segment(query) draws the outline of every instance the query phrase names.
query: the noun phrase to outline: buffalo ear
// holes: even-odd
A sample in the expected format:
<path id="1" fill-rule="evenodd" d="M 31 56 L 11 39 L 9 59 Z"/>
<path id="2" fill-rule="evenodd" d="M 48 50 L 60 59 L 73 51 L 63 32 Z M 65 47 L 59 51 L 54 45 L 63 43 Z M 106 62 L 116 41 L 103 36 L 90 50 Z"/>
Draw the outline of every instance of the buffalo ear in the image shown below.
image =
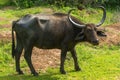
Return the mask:
<path id="1" fill-rule="evenodd" d="M 98 30 L 97 31 L 97 35 L 102 37 L 106 37 L 107 36 L 104 31 Z"/>

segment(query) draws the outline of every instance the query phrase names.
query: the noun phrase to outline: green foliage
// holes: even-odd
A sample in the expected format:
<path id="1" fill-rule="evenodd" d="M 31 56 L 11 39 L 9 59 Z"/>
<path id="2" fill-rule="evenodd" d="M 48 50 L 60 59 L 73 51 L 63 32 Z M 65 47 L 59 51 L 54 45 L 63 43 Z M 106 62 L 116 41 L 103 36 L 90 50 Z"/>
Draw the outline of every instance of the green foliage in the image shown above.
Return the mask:
<path id="1" fill-rule="evenodd" d="M 44 0 L 46 1 L 42 0 L 0 0 L 0 6 L 7 5 L 14 5 L 18 7 L 16 8 L 29 8 L 35 6 L 48 5 L 52 6 L 50 5 L 54 5 L 58 7 L 68 7 L 66 6 L 73 7 L 77 7 L 82 5 L 87 6 L 94 6 L 103 5 L 110 8 L 112 7 L 113 8 L 120 7 L 120 0 Z"/>
<path id="2" fill-rule="evenodd" d="M 104 0 L 105 5 L 109 7 L 118 7 L 119 6 L 120 8 L 120 0 Z"/>
<path id="3" fill-rule="evenodd" d="M 28 8 L 32 6 L 33 6 L 34 2 L 33 0 L 13 0 L 14 4 L 19 8 L 19 7 L 22 8 Z"/>
<path id="4" fill-rule="evenodd" d="M 86 6 L 90 6 L 97 5 L 95 6 L 102 5 L 109 7 L 120 7 L 120 0 L 45 0 L 47 1 L 41 0 L 12 0 L 11 3 L 15 5 L 19 8 L 28 8 L 34 6 L 49 5 L 54 5 L 58 7 L 67 7 L 65 6 L 74 7 L 72 6 L 76 7 L 82 4 L 82 5 Z"/>

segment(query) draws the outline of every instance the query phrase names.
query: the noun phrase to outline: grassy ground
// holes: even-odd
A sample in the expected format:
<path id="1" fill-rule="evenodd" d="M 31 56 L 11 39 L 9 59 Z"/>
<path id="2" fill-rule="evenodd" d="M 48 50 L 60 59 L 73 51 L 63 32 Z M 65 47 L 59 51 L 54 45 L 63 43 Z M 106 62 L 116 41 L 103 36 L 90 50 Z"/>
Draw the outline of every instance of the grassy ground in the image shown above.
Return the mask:
<path id="1" fill-rule="evenodd" d="M 42 13 L 47 13 L 49 14 L 53 12 L 61 12 L 66 13 L 72 8 L 68 7 L 64 7 L 59 9 L 53 6 L 50 8 L 40 7 L 36 7 L 25 9 L 18 9 L 10 7 L 2 8 L 0 10 L 0 30 L 7 30 L 5 26 L 9 25 L 7 26 L 11 27 L 11 25 L 10 25 L 12 21 L 17 19 L 27 14 L 31 14 Z M 87 9 L 80 11 L 77 10 L 73 11 L 72 15 L 76 17 L 83 22 L 88 23 L 97 23 L 95 24 L 99 23 L 102 17 L 102 13 L 101 9 L 96 8 L 96 9 L 91 8 L 87 8 Z M 104 24 L 103 25 L 103 26 L 106 25 L 118 22 L 119 21 L 120 21 L 119 13 L 120 13 L 119 11 L 111 10 L 108 9 L 107 12 L 107 17 Z"/>
<path id="2" fill-rule="evenodd" d="M 10 1 L 8 0 L 0 0 L 0 5 L 4 5 L 8 3 Z"/>
<path id="3" fill-rule="evenodd" d="M 68 53 L 67 58 L 68 58 L 65 63 L 65 69 L 67 72 L 67 74 L 65 75 L 60 74 L 59 71 L 59 67 L 57 68 L 48 68 L 46 72 L 41 72 L 39 76 L 37 77 L 35 77 L 29 74 L 31 73 L 25 71 L 25 75 L 16 75 L 15 71 L 14 62 L 11 57 L 11 43 L 9 42 L 6 43 L 0 43 L 0 51 L 0 80 L 11 80 L 15 79 L 20 80 L 119 80 L 120 78 L 120 47 L 118 46 L 109 46 L 111 47 L 106 46 L 102 47 L 98 46 L 93 46 L 89 44 L 78 44 L 76 47 L 79 64 L 81 67 L 82 71 L 78 72 L 76 72 L 74 71 L 73 60 L 70 53 Z M 28 68 L 28 67 L 22 60 L 22 69 L 25 70 L 25 69 L 23 68 Z"/>
<path id="4" fill-rule="evenodd" d="M 78 44 L 76 47 L 78 58 L 79 64 L 81 67 L 82 71 L 78 72 L 75 72 L 73 66 L 73 61 L 70 54 L 67 55 L 68 58 L 65 63 L 65 69 L 68 73 L 65 75 L 60 74 L 59 71 L 59 67 L 54 69 L 52 68 L 48 68 L 46 72 L 41 72 L 39 76 L 37 77 L 30 75 L 30 72 L 26 72 L 25 75 L 16 75 L 15 70 L 15 64 L 12 58 L 11 57 L 11 42 L 9 41 L 0 41 L 0 80 L 120 80 L 120 47 L 118 46 L 112 45 L 114 46 L 93 46 L 89 44 Z M 0 31 L 9 30 L 12 28 L 4 28 L 4 25 L 9 24 L 11 24 L 11 20 L 14 20 L 26 14 L 30 13 L 34 14 L 35 13 L 44 12 L 44 9 L 40 7 L 33 7 L 35 8 L 18 10 L 12 9 L 1 9 L 0 12 L 1 13 L 0 18 L 2 18 L 0 21 Z M 102 11 L 95 9 L 88 8 L 87 10 L 73 12 L 73 15 L 77 17 L 81 20 L 85 22 L 89 22 L 91 21 L 96 23 L 99 22 L 99 21 L 101 17 Z M 114 23 L 110 21 L 112 21 L 113 13 L 114 11 L 107 10 L 107 18 L 104 25 L 110 24 Z M 54 12 L 63 12 L 67 13 L 70 8 L 68 7 L 60 9 L 56 8 L 52 8 L 54 9 Z M 21 64 L 22 69 L 24 70 L 29 67 L 27 66 L 25 61 L 22 61 Z M 98 16 L 99 17 L 94 17 L 94 16 Z M 89 11 L 89 15 L 88 13 Z M 2 29 L 1 27 L 2 25 Z"/>

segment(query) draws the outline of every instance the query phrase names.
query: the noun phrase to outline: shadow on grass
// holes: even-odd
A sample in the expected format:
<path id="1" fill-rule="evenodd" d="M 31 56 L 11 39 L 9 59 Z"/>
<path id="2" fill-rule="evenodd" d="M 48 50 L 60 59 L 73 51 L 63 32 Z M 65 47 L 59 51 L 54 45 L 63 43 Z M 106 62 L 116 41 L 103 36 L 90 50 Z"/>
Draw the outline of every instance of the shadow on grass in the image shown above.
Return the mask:
<path id="1" fill-rule="evenodd" d="M 27 75 L 17 75 L 17 74 L 5 76 L 0 76 L 0 80 L 58 80 L 59 78 L 53 76 L 58 74 L 60 73 L 54 73 L 52 74 L 39 74 L 39 76 Z"/>
<path id="2" fill-rule="evenodd" d="M 13 74 L 15 73 L 9 75 L 1 76 L 0 74 L 0 80 L 57 80 L 61 79 L 61 77 L 66 77 L 70 74 L 69 73 L 82 72 L 80 71 L 71 70 L 66 72 L 68 73 L 66 75 L 65 75 L 58 72 L 51 72 L 51 71 L 47 73 L 40 73 L 39 76 L 34 76 L 31 74 L 18 75 L 17 73 Z M 67 78 L 65 78 L 65 79 L 66 79 Z"/>

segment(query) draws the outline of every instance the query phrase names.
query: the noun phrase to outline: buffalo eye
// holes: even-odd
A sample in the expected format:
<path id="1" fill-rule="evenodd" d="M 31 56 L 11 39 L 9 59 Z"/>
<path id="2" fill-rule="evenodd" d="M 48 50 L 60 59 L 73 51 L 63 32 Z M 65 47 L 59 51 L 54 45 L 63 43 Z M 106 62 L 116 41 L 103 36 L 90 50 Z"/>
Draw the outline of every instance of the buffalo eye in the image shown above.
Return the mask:
<path id="1" fill-rule="evenodd" d="M 94 28 L 95 31 L 97 31 L 97 28 Z"/>
<path id="2" fill-rule="evenodd" d="M 92 32 L 92 29 L 87 29 L 87 32 Z"/>

